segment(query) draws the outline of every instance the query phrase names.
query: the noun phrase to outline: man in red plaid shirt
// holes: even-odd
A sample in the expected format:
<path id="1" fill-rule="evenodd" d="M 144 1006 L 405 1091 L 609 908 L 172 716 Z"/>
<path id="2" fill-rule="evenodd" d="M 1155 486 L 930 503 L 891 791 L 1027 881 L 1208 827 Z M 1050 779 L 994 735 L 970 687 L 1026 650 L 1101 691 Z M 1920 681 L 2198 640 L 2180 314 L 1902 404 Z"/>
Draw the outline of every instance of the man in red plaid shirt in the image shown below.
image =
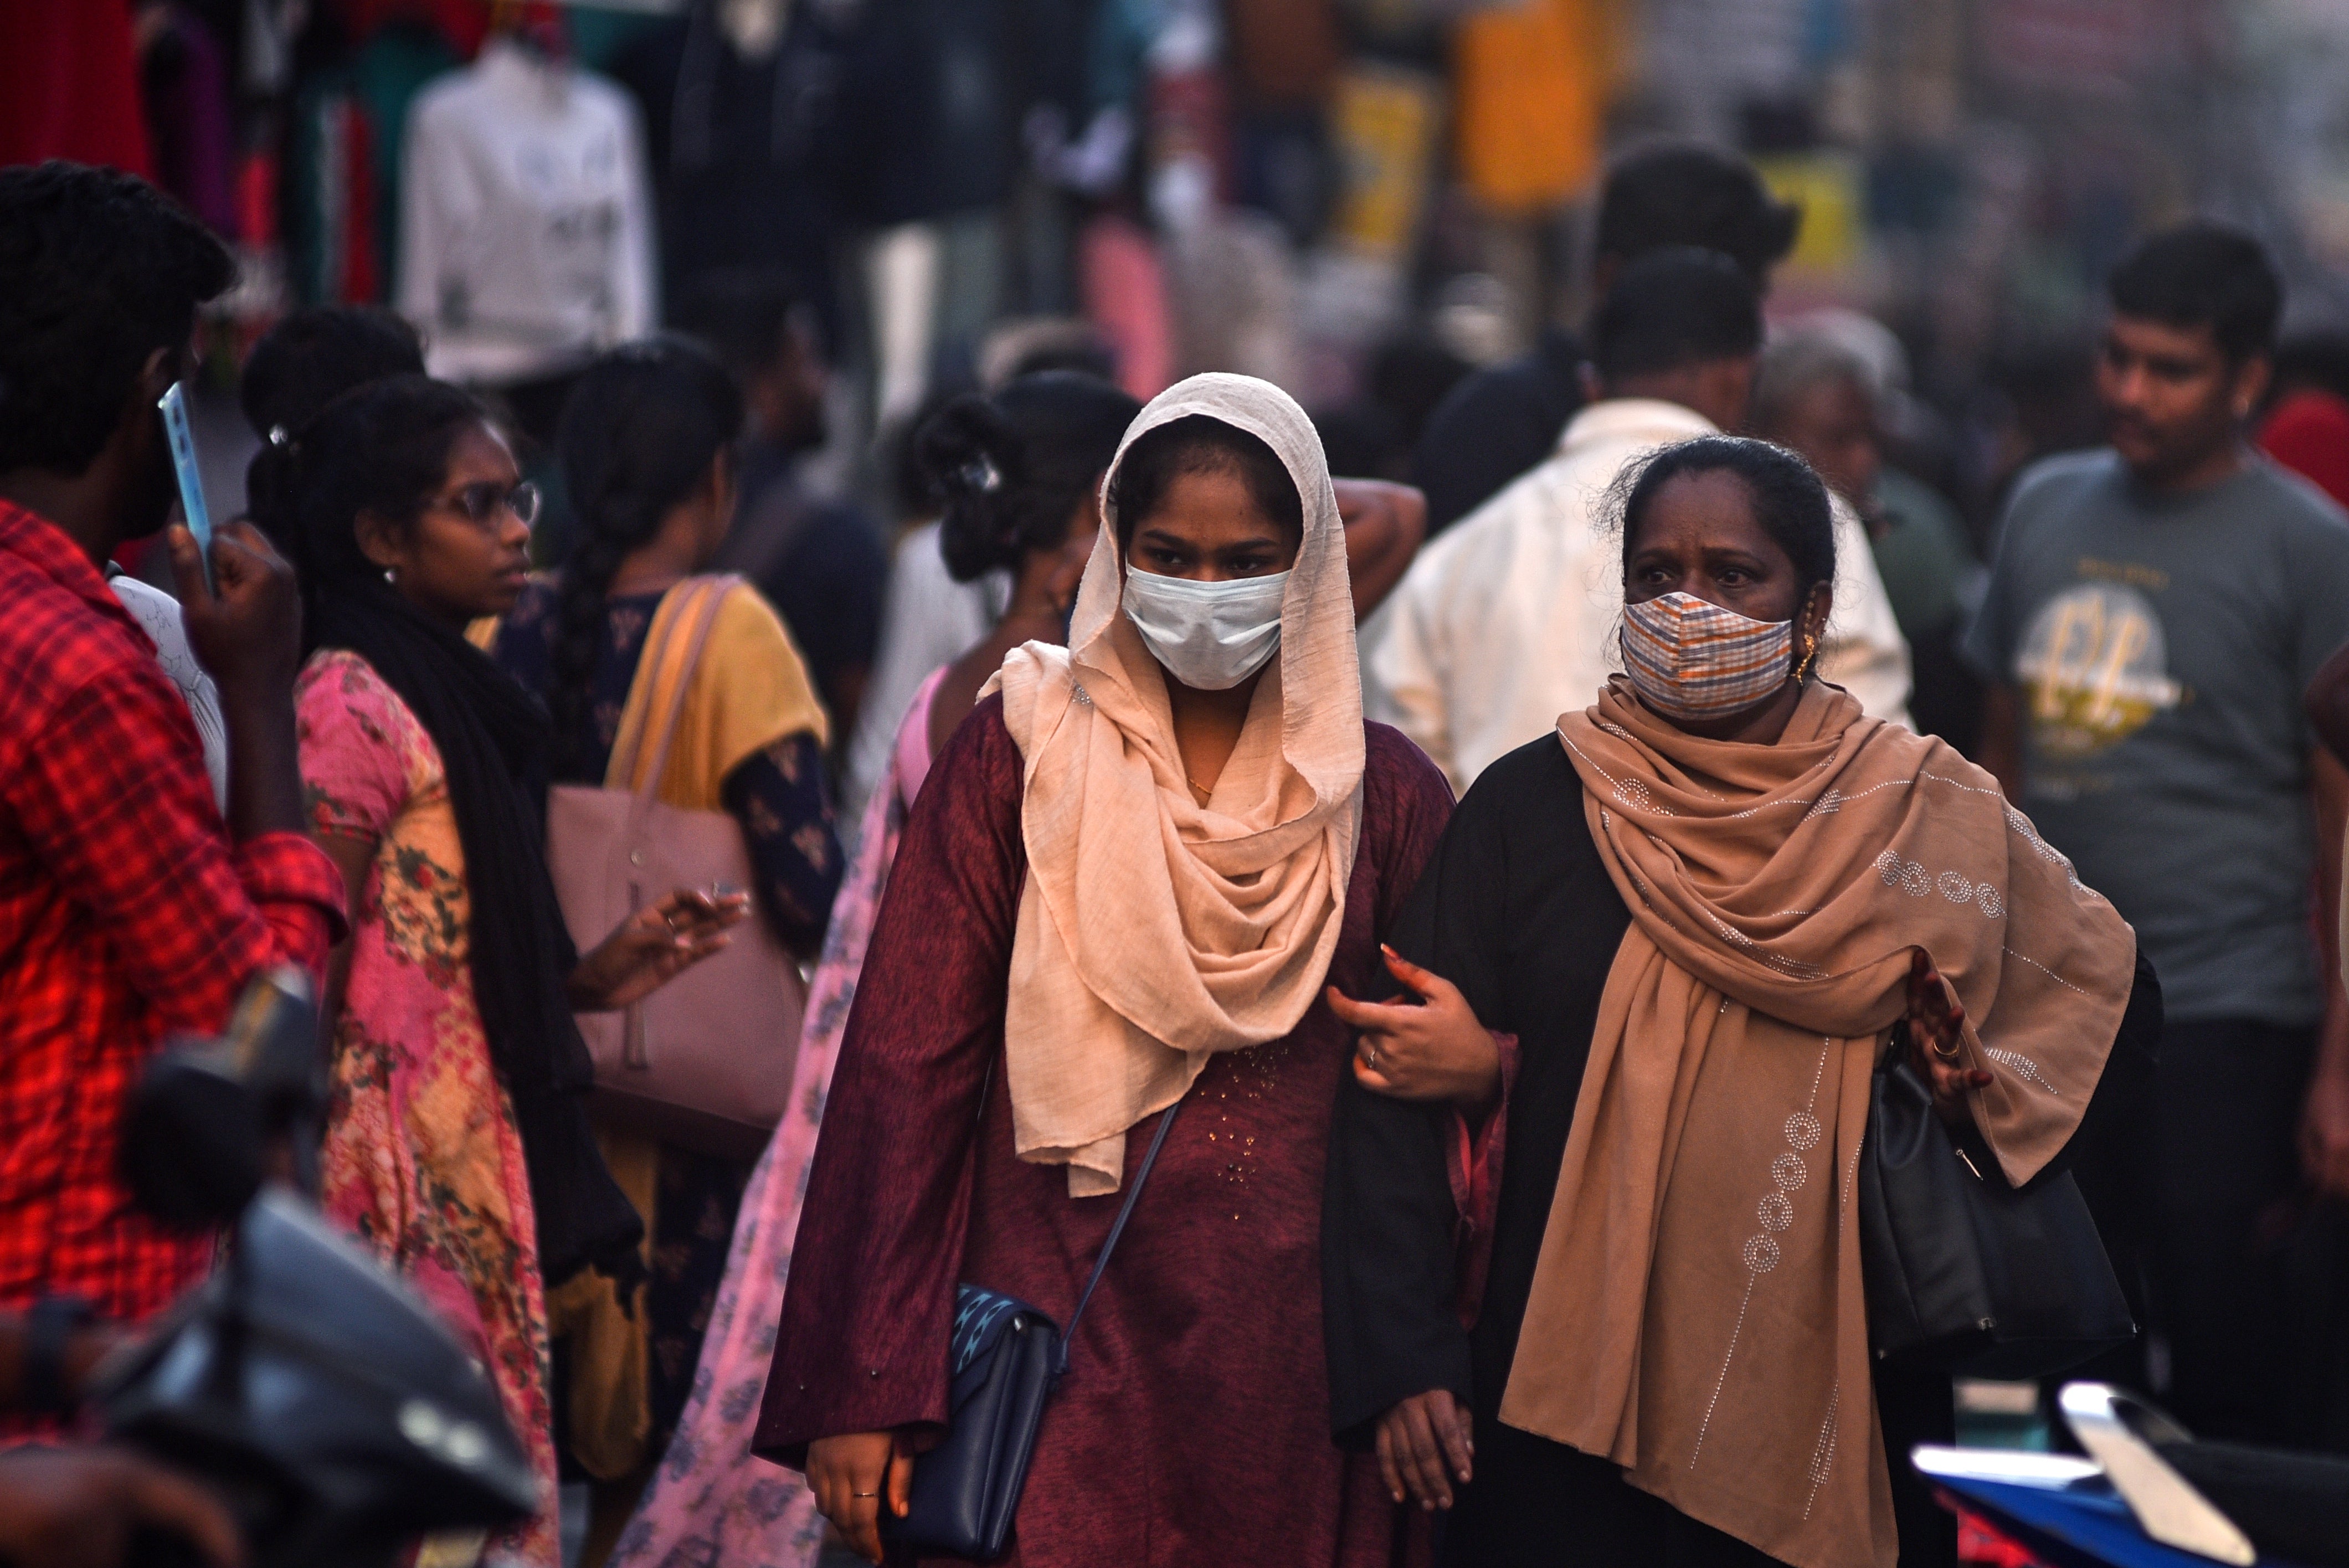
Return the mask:
<path id="1" fill-rule="evenodd" d="M 212 550 L 217 591 L 206 587 L 194 542 L 183 528 L 169 537 L 191 645 L 217 681 L 233 758 L 226 821 L 213 803 L 194 723 L 147 638 L 109 591 L 101 568 L 119 547 L 163 526 L 176 487 L 156 401 L 186 367 L 196 305 L 227 285 L 232 265 L 219 242 L 142 181 L 117 173 L 57 163 L 0 171 L 0 1308 L 71 1295 L 107 1318 L 135 1322 L 167 1305 L 204 1274 L 212 1239 L 169 1233 L 134 1213 L 117 1170 L 119 1114 L 135 1075 L 173 1032 L 216 1033 L 255 972 L 290 962 L 318 975 L 343 926 L 344 889 L 333 864 L 305 836 L 290 691 L 298 659 L 298 607 L 290 570 L 248 524 L 222 530 Z"/>

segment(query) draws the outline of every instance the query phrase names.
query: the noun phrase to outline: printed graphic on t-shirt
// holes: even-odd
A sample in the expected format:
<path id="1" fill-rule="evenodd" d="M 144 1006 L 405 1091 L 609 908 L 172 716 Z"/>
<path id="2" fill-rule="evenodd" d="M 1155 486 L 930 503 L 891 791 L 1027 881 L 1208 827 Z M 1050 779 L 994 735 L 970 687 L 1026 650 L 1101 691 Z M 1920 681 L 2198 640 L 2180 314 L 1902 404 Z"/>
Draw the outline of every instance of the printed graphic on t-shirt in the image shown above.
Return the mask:
<path id="1" fill-rule="evenodd" d="M 2178 706 L 2184 689 L 2168 675 L 2165 633 L 2151 603 L 2138 589 L 2120 583 L 2090 581 L 2077 584 L 2043 603 L 2028 625 L 2015 664 L 2016 674 L 2028 691 L 2034 738 L 2043 755 L 2054 758 L 2085 757 L 2107 748 L 2142 728 L 2158 712 Z"/>

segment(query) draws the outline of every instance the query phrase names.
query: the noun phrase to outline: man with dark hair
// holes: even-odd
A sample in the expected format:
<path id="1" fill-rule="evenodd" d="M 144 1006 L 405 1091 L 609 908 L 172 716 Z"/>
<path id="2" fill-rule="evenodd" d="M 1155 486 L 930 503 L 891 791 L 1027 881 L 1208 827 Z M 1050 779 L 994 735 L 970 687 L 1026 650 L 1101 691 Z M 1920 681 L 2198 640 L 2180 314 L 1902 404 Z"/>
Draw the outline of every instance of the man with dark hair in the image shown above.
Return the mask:
<path id="1" fill-rule="evenodd" d="M 1651 449 L 1740 425 L 1744 420 L 1763 324 L 1751 277 L 1727 256 L 1689 246 L 1652 251 L 1624 267 L 1589 322 L 1588 406 L 1572 419 L 1555 454 L 1419 554 L 1365 642 L 1365 707 L 1406 732 L 1463 792 L 1489 763 L 1553 727 L 1559 713 L 1588 707 L 1619 665 L 1612 638 L 1621 604 L 1620 556 L 1599 531 L 1601 499 L 1626 465 Z M 1904 720 L 1908 656 L 1856 516 L 1839 505 L 1834 616 L 1817 658 L 1821 676 L 1849 688 L 1872 714 Z"/>
<path id="2" fill-rule="evenodd" d="M 1801 211 L 1774 199 L 1750 164 L 1734 154 L 1695 144 L 1673 142 L 1637 150 L 1614 165 L 1601 188 L 1591 278 L 1593 296 L 1604 298 L 1625 264 L 1651 251 L 1675 245 L 1697 246 L 1725 254 L 1744 271 L 1757 294 L 1766 291 L 1769 269 L 1791 249 L 1800 224 Z M 1430 418 L 1418 443 L 1412 481 L 1427 494 L 1431 538 L 1464 517 L 1555 452 L 1561 431 L 1585 403 L 1583 344 L 1569 330 L 1549 324 L 1528 356 L 1471 375 L 1452 388 Z"/>
<path id="3" fill-rule="evenodd" d="M 1967 655 L 1991 686 L 1982 759 L 2058 851 L 2132 923 L 2162 982 L 2168 1021 L 2144 1143 L 2091 1150 L 2079 1169 L 2126 1273 L 2150 1273 L 2149 1326 L 2169 1347 L 2165 1402 L 2200 1436 L 2284 1442 L 2292 1398 L 2278 1255 L 2260 1236 L 2302 1184 L 2294 1140 L 2322 1043 L 2326 1072 L 2349 1070 L 2349 1010 L 2311 926 L 2310 894 L 2322 877 L 2320 926 L 2334 930 L 2344 775 L 2312 736 L 2300 699 L 2320 665 L 2349 638 L 2349 520 L 2322 494 L 2250 449 L 2244 429 L 2268 380 L 2282 290 L 2258 242 L 2220 224 L 2196 222 L 2145 240 L 2111 273 L 2112 309 L 2095 377 L 2110 424 L 2109 448 L 2044 460 L 2019 480 L 2004 519 L 1987 597 L 1967 638 Z"/>
<path id="4" fill-rule="evenodd" d="M 196 727 L 143 633 L 109 591 L 100 569 L 118 548 L 164 525 L 176 490 L 157 400 L 185 371 L 196 307 L 227 285 L 231 262 L 218 242 L 143 181 L 110 171 L 52 163 L 0 170 L 0 1306 L 73 1296 L 101 1316 L 135 1322 L 170 1304 L 207 1270 L 212 1239 L 165 1232 L 133 1213 L 117 1167 L 117 1125 L 130 1080 L 170 1033 L 217 1034 L 254 974 L 289 962 L 318 974 L 341 927 L 345 892 L 332 864 L 305 836 L 290 692 L 301 650 L 293 573 L 249 524 L 223 527 L 213 542 L 210 588 L 191 535 L 175 528 L 169 542 L 190 642 L 217 683 L 231 747 L 226 823 L 208 785 Z"/>
<path id="5" fill-rule="evenodd" d="M 707 342 L 743 387 L 750 428 L 740 460 L 735 521 L 715 565 L 748 576 L 769 600 L 805 656 L 843 747 L 852 734 L 874 659 L 888 572 L 888 554 L 871 516 L 854 500 L 820 495 L 806 481 L 803 460 L 826 439 L 824 410 L 828 377 L 814 314 L 783 273 L 765 269 L 721 269 L 702 274 L 686 292 L 678 308 L 678 328 Z"/>

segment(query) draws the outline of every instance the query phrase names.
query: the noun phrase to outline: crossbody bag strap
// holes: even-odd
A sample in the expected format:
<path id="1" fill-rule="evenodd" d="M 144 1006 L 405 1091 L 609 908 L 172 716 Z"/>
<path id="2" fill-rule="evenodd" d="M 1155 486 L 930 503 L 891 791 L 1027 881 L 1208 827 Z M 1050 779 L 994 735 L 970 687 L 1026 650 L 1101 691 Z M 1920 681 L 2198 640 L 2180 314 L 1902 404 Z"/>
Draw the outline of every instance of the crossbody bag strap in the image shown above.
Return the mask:
<path id="1" fill-rule="evenodd" d="M 668 700 L 657 717 L 650 762 L 641 786 L 633 791 L 647 800 L 658 795 L 673 740 L 698 667 L 726 596 L 744 579 L 730 574 L 690 579 L 690 593 L 656 646 L 647 648 L 639 677 L 647 680 L 647 708 L 666 680 L 669 682 Z M 625 786 L 633 774 L 647 730 L 657 721 L 649 710 L 635 738 L 637 744 L 626 758 L 626 766 L 611 769 L 608 781 Z M 672 656 L 681 642 L 682 655 Z"/>
<path id="2" fill-rule="evenodd" d="M 1100 1250 L 1091 1275 L 1061 1336 L 1054 1367 L 1055 1377 L 1068 1372 L 1071 1350 L 1079 1324 L 1100 1281 L 1183 1103 L 1180 1098 L 1164 1111 L 1143 1159 L 1128 1189 L 1123 1205 Z"/>

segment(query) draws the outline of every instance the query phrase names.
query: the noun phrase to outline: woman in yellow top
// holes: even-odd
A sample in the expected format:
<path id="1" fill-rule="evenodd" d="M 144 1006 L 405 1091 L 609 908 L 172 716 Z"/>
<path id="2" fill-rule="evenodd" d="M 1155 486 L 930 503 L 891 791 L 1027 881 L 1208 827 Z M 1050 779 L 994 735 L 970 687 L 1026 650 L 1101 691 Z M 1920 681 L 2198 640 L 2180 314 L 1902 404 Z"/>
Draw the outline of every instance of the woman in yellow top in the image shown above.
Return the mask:
<path id="1" fill-rule="evenodd" d="M 715 554 L 734 514 L 734 441 L 743 423 L 741 397 L 723 369 L 696 346 L 667 337 L 622 346 L 585 370 L 564 411 L 558 449 L 580 531 L 564 570 L 528 586 L 496 634 L 492 657 L 548 705 L 554 719 L 553 782 L 637 787 L 643 780 L 606 778 L 616 742 L 669 698 L 648 689 L 658 676 L 640 667 L 644 650 L 685 606 L 684 588 Z M 787 949 L 813 957 L 844 867 L 822 762 L 828 722 L 783 624 L 747 583 L 727 593 L 686 693 L 658 794 L 673 807 L 729 811 L 741 825 L 757 874 L 758 911 Z M 568 1446 L 585 1470 L 606 1481 L 630 1479 L 664 1449 L 688 1391 L 750 1166 L 599 1128 L 612 1167 L 647 1220 L 651 1274 L 645 1312 L 625 1318 L 609 1291 L 584 1281 L 585 1303 L 555 1302 L 556 1332 L 570 1387 Z M 598 1515 L 613 1522 L 634 1496 L 628 1485 Z"/>

